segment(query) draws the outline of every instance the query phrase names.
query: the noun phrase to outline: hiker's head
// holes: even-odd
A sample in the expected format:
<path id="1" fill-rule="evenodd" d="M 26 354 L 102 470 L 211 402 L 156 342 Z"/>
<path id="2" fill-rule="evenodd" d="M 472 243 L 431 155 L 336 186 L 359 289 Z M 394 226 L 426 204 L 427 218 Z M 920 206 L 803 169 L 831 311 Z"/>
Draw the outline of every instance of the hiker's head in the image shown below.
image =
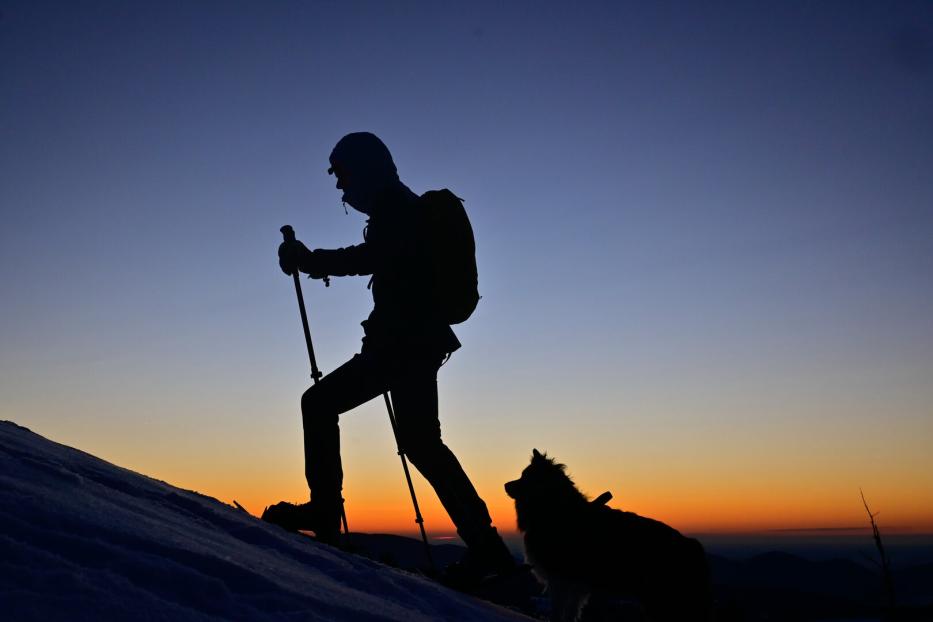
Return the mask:
<path id="1" fill-rule="evenodd" d="M 337 179 L 336 187 L 344 192 L 342 200 L 360 212 L 371 214 L 378 196 L 388 188 L 399 183 L 397 171 L 390 152 L 383 142 L 371 132 L 356 132 L 344 136 L 336 145 L 330 155 L 330 167 L 327 172 L 335 175 Z"/>

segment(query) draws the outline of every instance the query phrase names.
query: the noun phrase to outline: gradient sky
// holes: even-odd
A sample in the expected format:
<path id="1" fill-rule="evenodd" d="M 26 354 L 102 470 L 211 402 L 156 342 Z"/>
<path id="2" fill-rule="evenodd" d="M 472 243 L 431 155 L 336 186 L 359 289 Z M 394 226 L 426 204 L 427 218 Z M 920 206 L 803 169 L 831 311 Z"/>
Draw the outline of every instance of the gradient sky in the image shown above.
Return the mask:
<path id="1" fill-rule="evenodd" d="M 687 532 L 839 527 L 865 524 L 860 485 L 888 530 L 933 531 L 933 4 L 928 2 L 618 3 L 469 2 L 0 2 L 0 416 L 140 472 L 259 510 L 267 503 L 305 499 L 298 400 L 310 378 L 293 289 L 275 262 L 280 226 L 290 222 L 308 246 L 341 247 L 361 241 L 362 215 L 344 212 L 326 169 L 330 148 L 345 132 L 371 130 L 391 147 L 402 179 L 417 192 L 448 186 L 465 199 L 476 236 L 482 304 L 458 333 L 464 346 L 439 373 L 443 431 L 503 529 L 514 529 L 514 513 L 501 485 L 519 474 L 534 447 L 558 457 L 591 496 L 611 489 L 615 506 L 659 518 Z M 415 524 L 384 407 L 376 400 L 342 418 L 347 507 L 352 529 L 405 531 Z M 371 300 L 363 278 L 304 283 L 316 353 L 325 373 L 356 352 Z M 416 476 L 430 532 L 451 530 L 430 489 Z"/>

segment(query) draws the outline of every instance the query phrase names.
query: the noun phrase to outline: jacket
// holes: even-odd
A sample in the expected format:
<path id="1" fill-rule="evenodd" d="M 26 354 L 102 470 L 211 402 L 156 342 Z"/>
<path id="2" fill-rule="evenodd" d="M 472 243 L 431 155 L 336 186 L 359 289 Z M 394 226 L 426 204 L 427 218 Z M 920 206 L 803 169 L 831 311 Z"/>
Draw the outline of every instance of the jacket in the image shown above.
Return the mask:
<path id="1" fill-rule="evenodd" d="M 368 318 L 362 322 L 365 335 L 363 339 L 364 349 L 393 350 L 400 348 L 436 355 L 450 354 L 462 346 L 452 329 L 440 315 L 433 294 L 432 259 L 428 253 L 418 196 L 401 184 L 380 201 L 380 209 L 371 214 L 364 232 L 364 243 L 337 249 L 317 249 L 311 253 L 308 272 L 335 276 L 372 275 L 370 283 L 374 306 Z"/>

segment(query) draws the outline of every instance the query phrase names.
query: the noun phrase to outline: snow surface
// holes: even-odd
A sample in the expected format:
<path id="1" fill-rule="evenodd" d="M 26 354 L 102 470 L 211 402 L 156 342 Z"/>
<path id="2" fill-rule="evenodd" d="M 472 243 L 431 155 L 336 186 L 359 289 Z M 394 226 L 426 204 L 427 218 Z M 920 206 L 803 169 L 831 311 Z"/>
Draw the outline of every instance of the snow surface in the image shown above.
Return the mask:
<path id="1" fill-rule="evenodd" d="M 11 422 L 0 422 L 0 620 L 194 620 L 405 620 L 530 620 L 523 616 L 445 588 L 426 579 L 318 543 L 306 537 L 288 533 L 207 496 L 177 488 L 53 442 Z"/>

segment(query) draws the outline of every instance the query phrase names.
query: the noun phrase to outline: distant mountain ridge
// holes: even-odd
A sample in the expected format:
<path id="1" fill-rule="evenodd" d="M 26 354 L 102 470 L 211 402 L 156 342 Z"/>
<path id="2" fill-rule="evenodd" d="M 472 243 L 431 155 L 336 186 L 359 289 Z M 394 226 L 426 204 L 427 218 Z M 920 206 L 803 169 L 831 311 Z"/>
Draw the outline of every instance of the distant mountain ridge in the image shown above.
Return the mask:
<path id="1" fill-rule="evenodd" d="M 755 586 L 814 592 L 852 599 L 859 602 L 880 603 L 883 599 L 880 573 L 851 560 L 841 559 L 814 561 L 790 554 L 779 552 L 770 552 L 754 556 L 746 560 L 735 560 L 713 555 L 708 556 L 714 583 L 738 587 Z M 894 569 L 894 579 L 898 594 L 898 600 L 907 604 L 922 604 L 933 603 L 933 563 L 923 563 Z"/>
<path id="2" fill-rule="evenodd" d="M 881 619 L 885 599 L 880 574 L 854 561 L 843 559 L 812 561 L 789 553 L 768 552 L 741 561 L 714 555 L 708 555 L 715 593 L 721 609 L 741 611 L 747 620 L 850 620 Z M 933 564 L 926 563 L 895 569 L 894 580 L 898 604 L 904 609 L 898 620 L 933 620 Z"/>

